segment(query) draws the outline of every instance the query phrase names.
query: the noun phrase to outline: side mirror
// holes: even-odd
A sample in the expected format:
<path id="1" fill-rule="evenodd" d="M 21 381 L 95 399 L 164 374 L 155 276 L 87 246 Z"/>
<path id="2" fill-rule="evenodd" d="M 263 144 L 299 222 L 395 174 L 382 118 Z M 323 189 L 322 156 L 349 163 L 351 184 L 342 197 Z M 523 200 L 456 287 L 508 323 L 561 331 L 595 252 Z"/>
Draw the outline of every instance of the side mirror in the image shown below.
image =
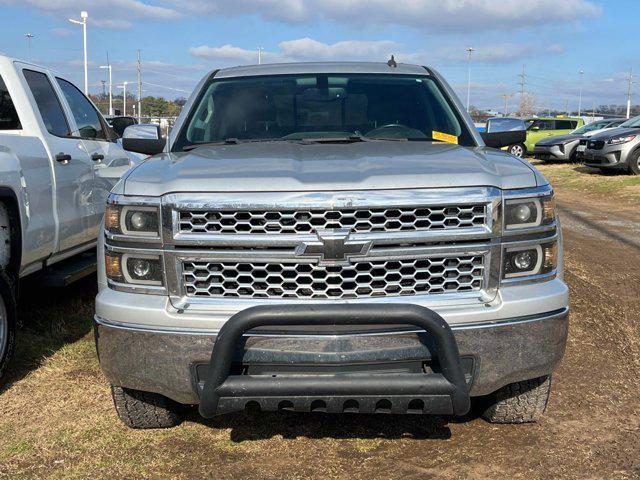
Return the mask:
<path id="1" fill-rule="evenodd" d="M 486 146 L 493 148 L 500 148 L 520 143 L 526 142 L 526 128 L 523 120 L 514 118 L 500 117 L 502 118 L 492 118 L 487 121 L 486 132 L 482 132 L 481 135 Z"/>
<path id="2" fill-rule="evenodd" d="M 164 149 L 166 140 L 161 137 L 160 126 L 151 124 L 129 125 L 124 131 L 122 141 L 123 150 L 149 155 L 155 155 L 161 153 Z"/>
<path id="3" fill-rule="evenodd" d="M 530 129 L 533 131 L 539 131 L 540 129 L 540 127 L 538 126 L 534 126 Z"/>

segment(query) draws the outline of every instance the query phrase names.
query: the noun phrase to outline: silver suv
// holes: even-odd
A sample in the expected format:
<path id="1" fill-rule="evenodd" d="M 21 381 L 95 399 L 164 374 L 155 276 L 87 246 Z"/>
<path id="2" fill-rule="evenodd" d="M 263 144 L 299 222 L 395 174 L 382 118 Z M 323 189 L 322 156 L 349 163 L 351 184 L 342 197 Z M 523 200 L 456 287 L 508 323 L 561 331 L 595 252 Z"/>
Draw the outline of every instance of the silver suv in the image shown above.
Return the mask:
<path id="1" fill-rule="evenodd" d="M 583 155 L 584 161 L 587 166 L 603 169 L 623 169 L 635 175 L 640 174 L 640 115 L 626 121 L 617 128 L 609 130 L 591 137 L 587 143 L 587 147 Z"/>
<path id="2" fill-rule="evenodd" d="M 524 141 L 524 131 L 479 133 L 450 87 L 436 71 L 427 67 L 378 63 L 305 63 L 228 68 L 206 75 L 187 103 L 166 146 L 154 127 L 136 126 L 125 132 L 123 147 L 154 156 L 131 171 L 111 192 L 100 242 L 99 291 L 96 301 L 96 341 L 102 368 L 111 385 L 117 413 L 126 424 L 134 428 L 167 427 L 180 422 L 179 404 L 196 404 L 204 417 L 245 409 L 465 415 L 473 398 L 483 402 L 485 419 L 496 422 L 536 421 L 548 404 L 552 372 L 564 354 L 568 322 L 568 290 L 563 278 L 562 235 L 554 210 L 553 191 L 546 179 L 527 162 L 493 148 Z"/>

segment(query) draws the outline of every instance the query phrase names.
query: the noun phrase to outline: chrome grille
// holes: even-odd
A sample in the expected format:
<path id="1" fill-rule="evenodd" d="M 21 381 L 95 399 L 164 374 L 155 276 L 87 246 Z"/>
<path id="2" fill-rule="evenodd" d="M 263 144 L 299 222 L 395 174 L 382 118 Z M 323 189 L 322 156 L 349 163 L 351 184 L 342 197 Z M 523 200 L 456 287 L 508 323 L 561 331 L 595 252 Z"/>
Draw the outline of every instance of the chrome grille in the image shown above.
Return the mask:
<path id="1" fill-rule="evenodd" d="M 340 299 L 427 294 L 438 294 L 479 291 L 482 287 L 485 267 L 483 255 L 432 257 L 414 260 L 371 260 L 355 262 L 344 266 L 324 266 L 308 263 L 268 263 L 250 262 L 186 261 L 182 263 L 183 283 L 186 295 L 192 297 L 260 299 Z"/>
<path id="2" fill-rule="evenodd" d="M 378 232 L 421 231 L 462 229 L 487 225 L 486 205 L 482 204 L 471 204 L 454 206 L 348 209 L 252 210 L 238 210 L 200 211 L 195 210 L 179 211 L 179 233 L 194 234 L 301 234 L 310 233 L 322 229 L 349 229 L 357 233 Z"/>

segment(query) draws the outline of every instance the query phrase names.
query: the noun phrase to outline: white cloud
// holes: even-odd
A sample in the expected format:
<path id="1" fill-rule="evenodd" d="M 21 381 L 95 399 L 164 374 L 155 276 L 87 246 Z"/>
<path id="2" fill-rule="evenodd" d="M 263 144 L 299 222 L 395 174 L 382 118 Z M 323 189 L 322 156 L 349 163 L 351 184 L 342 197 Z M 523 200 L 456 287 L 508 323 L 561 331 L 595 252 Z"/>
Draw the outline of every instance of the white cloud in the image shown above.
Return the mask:
<path id="1" fill-rule="evenodd" d="M 262 59 L 264 63 L 303 61 L 361 60 L 386 60 L 393 53 L 400 49 L 401 45 L 395 42 L 386 40 L 371 41 L 348 40 L 329 44 L 306 37 L 299 39 L 284 41 L 279 44 L 280 50 L 276 52 L 262 51 Z M 193 56 L 207 59 L 227 65 L 232 64 L 250 64 L 257 63 L 258 55 L 257 49 L 246 49 L 229 44 L 219 46 L 211 46 L 203 45 L 189 49 L 189 53 Z"/>
<path id="2" fill-rule="evenodd" d="M 562 53 L 564 50 L 564 46 L 560 44 L 554 44 L 542 49 L 539 45 L 530 43 L 506 43 L 504 44 L 488 44 L 476 46 L 472 55 L 472 59 L 474 63 L 490 63 L 494 64 L 501 63 L 510 63 L 541 55 L 553 55 Z M 462 62 L 467 60 L 467 54 L 465 45 L 460 45 L 442 48 L 436 51 L 432 56 L 433 61 L 437 62 L 450 63 Z"/>
<path id="3" fill-rule="evenodd" d="M 507 28 L 513 30 L 527 27 L 574 21 L 584 18 L 596 17 L 601 14 L 601 8 L 591 0 L 442 0 L 232 0 L 171 0 L 175 5 L 189 11 L 201 14 L 232 15 L 254 13 L 266 19 L 292 23 L 305 23 L 325 19 L 333 20 L 340 23 L 356 25 L 393 25 L 408 26 L 428 31 L 443 33 L 493 30 Z"/>
<path id="4" fill-rule="evenodd" d="M 211 60 L 219 62 L 256 63 L 258 56 L 257 50 L 248 50 L 228 44 L 217 47 L 213 47 L 205 45 L 190 48 L 189 52 L 192 56 Z M 263 55 L 268 56 L 272 56 L 273 54 L 264 51 Z"/>
<path id="5" fill-rule="evenodd" d="M 51 30 L 51 32 L 54 36 L 61 37 L 67 37 L 71 36 L 75 33 L 69 29 L 63 28 L 55 28 Z"/>
<path id="6" fill-rule="evenodd" d="M 0 4 L 27 5 L 49 13 L 62 20 L 84 9 L 90 11 L 89 22 L 96 26 L 117 29 L 130 28 L 136 20 L 173 20 L 184 16 L 221 16 L 258 15 L 264 19 L 292 24 L 306 24 L 326 20 L 357 26 L 384 26 L 388 25 L 407 26 L 426 31 L 441 33 L 453 33 L 507 29 L 513 30 L 530 27 L 576 21 L 601 15 L 601 8 L 592 0 L 358 0 L 162 0 L 163 7 L 143 0 L 0 0 Z"/>
<path id="7" fill-rule="evenodd" d="M 247 14 L 257 14 L 266 19 L 280 21 L 288 23 L 301 23 L 311 19 L 311 15 L 310 2 L 305 0 L 189 0 L 171 0 L 171 2 L 182 9 L 199 14 L 230 15 Z"/>
<path id="8" fill-rule="evenodd" d="M 85 10 L 89 12 L 88 24 L 98 27 L 117 29 L 124 29 L 131 28 L 133 20 L 173 20 L 181 17 L 180 13 L 175 9 L 148 4 L 140 0 L 112 0 L 108 1 L 98 0 L 0 0 L 0 4 L 11 5 L 30 6 L 52 15 L 61 20 L 71 17 L 78 17 L 80 11 Z"/>
<path id="9" fill-rule="evenodd" d="M 302 61 L 348 61 L 352 60 L 369 61 L 386 61 L 392 53 L 398 61 L 408 63 L 449 64 L 463 62 L 467 59 L 464 45 L 445 47 L 431 51 L 406 51 L 406 46 L 392 40 L 365 41 L 359 40 L 347 40 L 329 44 L 307 37 L 279 42 L 279 51 L 263 51 L 262 58 L 264 63 Z M 562 52 L 562 45 L 553 45 L 544 49 L 529 43 L 506 43 L 490 45 L 478 45 L 473 54 L 473 61 L 484 63 L 510 63 L 538 55 L 556 54 Z M 246 49 L 230 44 L 219 46 L 210 46 L 204 45 L 190 48 L 189 52 L 193 56 L 217 62 L 223 65 L 256 63 L 258 56 L 257 49 Z"/>
<path id="10" fill-rule="evenodd" d="M 376 41 L 360 41 L 356 40 L 340 41 L 329 45 L 307 37 L 299 39 L 281 42 L 279 46 L 284 56 L 289 58 L 301 60 L 312 60 L 316 59 L 329 60 L 333 60 L 358 59 L 362 60 L 375 59 L 382 60 L 402 47 L 396 42 L 386 40 Z"/>

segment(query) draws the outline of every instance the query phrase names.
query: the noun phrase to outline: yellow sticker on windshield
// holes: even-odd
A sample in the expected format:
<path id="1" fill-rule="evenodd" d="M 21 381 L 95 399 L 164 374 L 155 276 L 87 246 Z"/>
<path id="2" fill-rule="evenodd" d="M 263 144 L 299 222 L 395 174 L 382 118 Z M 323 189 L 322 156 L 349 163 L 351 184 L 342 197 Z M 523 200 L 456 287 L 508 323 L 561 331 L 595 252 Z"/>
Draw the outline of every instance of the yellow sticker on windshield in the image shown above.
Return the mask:
<path id="1" fill-rule="evenodd" d="M 458 137 L 454 135 L 449 134 L 437 131 L 432 131 L 432 139 L 437 140 L 449 143 L 458 144 Z"/>

